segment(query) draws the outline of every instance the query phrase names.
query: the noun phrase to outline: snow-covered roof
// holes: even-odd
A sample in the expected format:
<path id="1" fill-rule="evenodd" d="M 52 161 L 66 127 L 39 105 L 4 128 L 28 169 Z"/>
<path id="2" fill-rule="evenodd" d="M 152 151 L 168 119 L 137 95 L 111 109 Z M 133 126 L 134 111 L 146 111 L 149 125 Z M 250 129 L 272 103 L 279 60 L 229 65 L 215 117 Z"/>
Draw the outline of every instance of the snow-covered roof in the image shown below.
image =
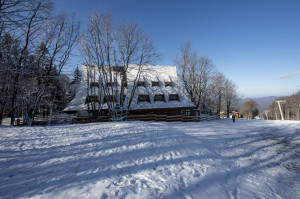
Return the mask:
<path id="1" fill-rule="evenodd" d="M 166 108 L 191 107 L 196 107 L 187 96 L 182 92 L 182 88 L 179 86 L 176 69 L 176 66 L 162 66 L 144 65 L 141 74 L 139 81 L 141 82 L 145 82 L 145 86 L 138 86 L 135 93 L 130 109 L 131 110 L 151 109 Z M 88 76 L 95 78 L 98 83 L 99 75 L 98 68 L 94 66 L 90 66 L 82 65 L 82 77 L 79 90 L 75 97 L 64 110 L 65 112 L 86 110 L 89 108 L 85 102 L 88 92 L 90 96 L 91 95 L 99 96 L 100 101 L 102 101 L 103 97 L 99 88 L 88 91 L 87 87 L 88 85 Z M 135 79 L 138 72 L 138 65 L 133 65 L 129 65 L 127 73 L 127 83 L 128 85 L 125 93 L 131 93 L 133 87 L 133 83 Z M 149 95 L 150 102 L 138 102 L 138 95 Z M 169 101 L 169 94 L 177 94 L 179 98 L 179 101 Z M 164 95 L 166 101 L 155 101 L 154 98 L 155 95 Z M 152 86 L 152 82 L 159 82 L 159 86 Z M 165 82 L 172 82 L 172 86 L 166 86 Z M 128 99 L 129 95 L 126 95 L 125 104 Z M 90 80 L 89 82 L 95 82 Z"/>

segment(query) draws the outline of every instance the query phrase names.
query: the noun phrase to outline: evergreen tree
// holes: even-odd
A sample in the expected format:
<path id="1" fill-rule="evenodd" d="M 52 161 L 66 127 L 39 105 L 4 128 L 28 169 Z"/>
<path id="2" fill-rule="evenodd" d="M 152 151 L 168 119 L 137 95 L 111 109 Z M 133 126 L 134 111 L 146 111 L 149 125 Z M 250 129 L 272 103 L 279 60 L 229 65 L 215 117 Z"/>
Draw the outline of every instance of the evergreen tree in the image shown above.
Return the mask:
<path id="1" fill-rule="evenodd" d="M 78 66 L 77 66 L 73 73 L 72 77 L 73 77 L 71 81 L 71 84 L 76 84 L 80 82 L 81 80 L 81 72 Z"/>

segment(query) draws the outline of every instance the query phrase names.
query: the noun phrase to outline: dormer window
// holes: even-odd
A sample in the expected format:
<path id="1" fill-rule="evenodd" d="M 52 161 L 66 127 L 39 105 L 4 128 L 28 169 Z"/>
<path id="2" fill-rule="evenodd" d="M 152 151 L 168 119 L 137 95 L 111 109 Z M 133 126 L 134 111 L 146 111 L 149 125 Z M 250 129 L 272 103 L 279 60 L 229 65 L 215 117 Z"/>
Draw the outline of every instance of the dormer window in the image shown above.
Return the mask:
<path id="1" fill-rule="evenodd" d="M 97 95 L 88 95 L 86 98 L 85 103 L 95 102 L 99 102 L 99 99 Z"/>
<path id="2" fill-rule="evenodd" d="M 90 85 L 90 87 L 99 87 L 99 83 L 97 82 L 91 82 Z"/>
<path id="3" fill-rule="evenodd" d="M 165 82 L 165 87 L 169 86 L 172 87 L 173 87 L 173 82 Z"/>
<path id="4" fill-rule="evenodd" d="M 165 103 L 166 99 L 165 101 L 165 96 L 162 94 L 156 94 L 154 97 L 154 101 L 164 101 Z"/>
<path id="5" fill-rule="evenodd" d="M 170 94 L 169 97 L 169 101 L 180 101 L 179 95 L 177 94 Z"/>
<path id="6" fill-rule="evenodd" d="M 111 102 L 116 101 L 116 96 L 114 95 L 106 95 L 105 97 L 104 95 L 103 103 Z"/>
<path id="7" fill-rule="evenodd" d="M 106 82 L 106 86 L 109 87 L 110 86 L 114 86 L 115 85 L 114 82 Z"/>
<path id="8" fill-rule="evenodd" d="M 160 86 L 158 81 L 152 81 L 152 87 L 156 86 L 159 87 Z"/>
<path id="9" fill-rule="evenodd" d="M 139 81 L 137 84 L 137 86 L 140 86 L 145 87 L 145 82 L 143 81 Z"/>
<path id="10" fill-rule="evenodd" d="M 138 102 L 150 102 L 150 98 L 149 95 L 139 95 L 138 98 Z"/>

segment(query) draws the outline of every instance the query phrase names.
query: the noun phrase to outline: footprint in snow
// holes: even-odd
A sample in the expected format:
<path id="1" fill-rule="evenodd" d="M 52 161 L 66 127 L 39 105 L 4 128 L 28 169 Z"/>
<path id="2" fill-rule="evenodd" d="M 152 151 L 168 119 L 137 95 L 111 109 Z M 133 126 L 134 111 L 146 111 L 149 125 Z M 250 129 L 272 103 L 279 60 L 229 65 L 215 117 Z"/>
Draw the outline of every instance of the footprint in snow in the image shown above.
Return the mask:
<path id="1" fill-rule="evenodd" d="M 237 186 L 232 192 L 233 198 L 235 199 L 239 199 L 240 190 Z"/>

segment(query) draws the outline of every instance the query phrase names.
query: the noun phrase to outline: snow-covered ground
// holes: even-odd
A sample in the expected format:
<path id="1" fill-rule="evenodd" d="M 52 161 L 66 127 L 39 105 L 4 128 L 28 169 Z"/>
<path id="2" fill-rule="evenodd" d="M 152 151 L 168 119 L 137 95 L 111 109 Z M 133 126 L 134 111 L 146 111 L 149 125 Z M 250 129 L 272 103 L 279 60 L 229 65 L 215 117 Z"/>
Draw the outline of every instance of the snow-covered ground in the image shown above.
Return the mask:
<path id="1" fill-rule="evenodd" d="M 138 122 L 104 123 L 69 125 L 64 125 L 49 127 L 0 127 L 0 198 L 139 198 L 285 198 L 300 198 L 300 122 L 278 121 L 246 120 L 240 119 L 234 124 L 228 119 L 218 121 L 194 123 Z"/>

